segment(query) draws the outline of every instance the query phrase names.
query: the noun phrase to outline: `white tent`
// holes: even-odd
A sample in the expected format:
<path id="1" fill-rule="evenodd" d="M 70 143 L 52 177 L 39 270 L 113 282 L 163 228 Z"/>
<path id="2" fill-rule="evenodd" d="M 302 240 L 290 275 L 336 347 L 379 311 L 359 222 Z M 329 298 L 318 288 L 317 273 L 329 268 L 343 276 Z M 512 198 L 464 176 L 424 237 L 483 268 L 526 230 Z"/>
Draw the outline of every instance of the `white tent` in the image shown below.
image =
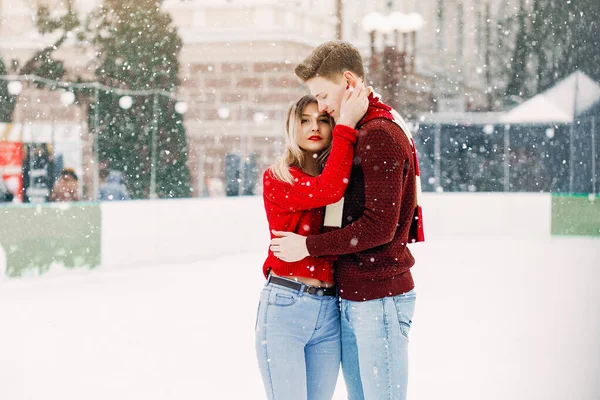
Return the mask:
<path id="1" fill-rule="evenodd" d="M 523 124 L 532 123 L 571 123 L 580 115 L 587 111 L 595 104 L 600 101 L 600 85 L 580 71 L 576 71 L 552 87 L 528 100 L 507 113 L 503 118 L 505 123 Z"/>

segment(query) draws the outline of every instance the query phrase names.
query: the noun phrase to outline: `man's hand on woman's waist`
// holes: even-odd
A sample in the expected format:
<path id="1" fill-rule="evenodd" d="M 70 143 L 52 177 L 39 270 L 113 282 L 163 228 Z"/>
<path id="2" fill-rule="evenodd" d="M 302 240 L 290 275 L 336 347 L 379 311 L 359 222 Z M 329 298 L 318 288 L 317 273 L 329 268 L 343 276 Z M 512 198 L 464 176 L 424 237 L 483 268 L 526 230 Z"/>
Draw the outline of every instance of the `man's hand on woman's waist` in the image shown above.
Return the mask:
<path id="1" fill-rule="evenodd" d="M 309 253 L 306 244 L 306 237 L 292 232 L 278 231 L 272 230 L 273 235 L 277 236 L 270 241 L 270 249 L 277 258 L 286 262 L 294 262 L 299 261 L 309 256 Z"/>

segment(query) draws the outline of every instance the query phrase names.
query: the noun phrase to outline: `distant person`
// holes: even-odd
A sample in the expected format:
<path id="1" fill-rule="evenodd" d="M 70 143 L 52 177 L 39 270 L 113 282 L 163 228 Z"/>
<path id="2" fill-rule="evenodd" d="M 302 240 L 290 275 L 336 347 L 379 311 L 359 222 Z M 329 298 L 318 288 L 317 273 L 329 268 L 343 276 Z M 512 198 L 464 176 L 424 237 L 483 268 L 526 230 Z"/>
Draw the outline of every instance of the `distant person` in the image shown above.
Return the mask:
<path id="1" fill-rule="evenodd" d="M 16 176 L 11 176 L 4 181 L 8 190 L 13 196 L 12 202 L 15 203 L 22 203 L 22 199 L 20 198 L 19 194 L 21 190 L 21 185 L 20 178 Z"/>
<path id="2" fill-rule="evenodd" d="M 61 172 L 52 189 L 49 200 L 52 202 L 61 202 L 80 201 L 79 186 L 78 176 L 72 168 L 64 168 Z"/>
<path id="3" fill-rule="evenodd" d="M 12 202 L 14 197 L 13 193 L 9 190 L 4 180 L 0 176 L 0 202 Z"/>
<path id="4" fill-rule="evenodd" d="M 129 194 L 126 187 L 123 182 L 122 172 L 113 170 L 108 173 L 106 177 L 106 181 L 102 185 L 99 190 L 99 195 L 98 197 L 100 201 L 110 201 L 129 200 L 130 198 Z"/>
<path id="5" fill-rule="evenodd" d="M 104 167 L 99 170 L 99 183 L 101 188 L 106 182 L 106 180 L 110 171 L 109 170 L 108 168 Z"/>

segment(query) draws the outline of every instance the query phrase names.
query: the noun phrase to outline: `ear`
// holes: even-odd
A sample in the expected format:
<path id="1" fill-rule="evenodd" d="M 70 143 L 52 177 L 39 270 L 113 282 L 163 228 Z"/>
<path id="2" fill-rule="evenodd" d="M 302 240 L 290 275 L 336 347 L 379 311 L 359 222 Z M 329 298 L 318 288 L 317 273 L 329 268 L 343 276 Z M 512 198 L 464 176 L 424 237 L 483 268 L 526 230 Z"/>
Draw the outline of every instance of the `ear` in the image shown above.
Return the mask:
<path id="1" fill-rule="evenodd" d="M 357 77 L 353 72 L 349 71 L 345 71 L 343 74 L 344 80 L 348 83 L 346 84 L 352 87 L 356 87 L 357 79 Z"/>

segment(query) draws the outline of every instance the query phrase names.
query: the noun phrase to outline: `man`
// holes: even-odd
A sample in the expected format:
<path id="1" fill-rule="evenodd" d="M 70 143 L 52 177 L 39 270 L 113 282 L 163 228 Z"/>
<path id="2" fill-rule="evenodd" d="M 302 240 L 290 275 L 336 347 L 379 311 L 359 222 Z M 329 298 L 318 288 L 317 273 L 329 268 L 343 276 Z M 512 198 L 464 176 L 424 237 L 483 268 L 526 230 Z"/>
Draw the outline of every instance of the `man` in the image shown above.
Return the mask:
<path id="1" fill-rule="evenodd" d="M 408 242 L 423 241 L 423 234 L 417 195 L 419 188 L 418 167 L 414 145 L 405 123 L 400 116 L 371 92 L 368 111 L 357 126 L 359 132 L 350 180 L 343 201 L 327 207 L 323 234 L 306 237 L 287 232 L 273 232 L 278 238 L 271 240 L 271 250 L 281 259 L 288 262 L 298 261 L 307 256 L 337 256 L 335 276 L 341 303 L 342 339 L 342 367 L 350 399 L 387 399 L 402 400 L 406 398 L 408 375 L 408 336 L 414 311 L 415 299 L 414 285 L 410 269 L 415 261 L 407 246 Z M 363 60 L 357 49 L 347 42 L 335 41 L 325 43 L 316 48 L 295 70 L 297 76 L 304 82 L 318 101 L 319 108 L 338 121 L 341 100 L 346 88 L 355 85 L 358 79 L 364 78 Z"/>

